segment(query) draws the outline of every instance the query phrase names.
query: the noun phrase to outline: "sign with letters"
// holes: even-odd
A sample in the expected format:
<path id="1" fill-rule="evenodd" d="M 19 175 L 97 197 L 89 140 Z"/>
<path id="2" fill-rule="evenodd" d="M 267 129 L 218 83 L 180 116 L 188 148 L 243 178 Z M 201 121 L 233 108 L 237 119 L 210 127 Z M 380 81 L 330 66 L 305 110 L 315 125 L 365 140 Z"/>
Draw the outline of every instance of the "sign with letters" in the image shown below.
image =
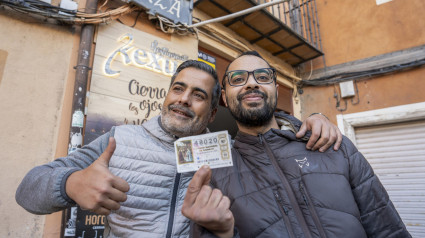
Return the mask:
<path id="1" fill-rule="evenodd" d="M 158 14 L 169 19 L 170 20 L 175 23 L 180 23 L 188 25 L 191 25 L 192 21 L 193 0 L 129 0 L 128 2 L 133 3 L 146 9 L 148 9 L 148 13 L 152 15 Z"/>
<path id="2" fill-rule="evenodd" d="M 162 105 L 168 90 L 171 78 L 178 66 L 187 59 L 197 59 L 197 39 L 193 36 L 184 36 L 172 35 L 167 39 L 152 35 L 124 25 L 114 21 L 112 24 L 100 26 L 97 37 L 88 105 L 84 145 L 106 132 L 114 125 L 128 124 L 139 125 L 160 113 Z"/>

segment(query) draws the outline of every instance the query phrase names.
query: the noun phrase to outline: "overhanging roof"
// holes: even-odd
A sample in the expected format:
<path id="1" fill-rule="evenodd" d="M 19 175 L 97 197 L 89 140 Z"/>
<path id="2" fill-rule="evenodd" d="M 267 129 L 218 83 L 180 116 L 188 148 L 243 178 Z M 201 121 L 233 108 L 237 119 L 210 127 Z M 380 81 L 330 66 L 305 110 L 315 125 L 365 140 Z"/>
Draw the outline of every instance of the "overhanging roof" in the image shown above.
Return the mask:
<path id="1" fill-rule="evenodd" d="M 323 55 L 321 51 L 306 40 L 266 9 L 263 9 L 232 19 L 221 22 L 224 25 L 243 37 L 251 43 L 256 44 L 269 52 L 279 58 L 294 66 L 317 57 Z M 194 3 L 194 7 L 204 12 L 213 18 L 219 17 L 243 10 L 258 5 L 257 3 L 251 0 L 199 0 Z"/>

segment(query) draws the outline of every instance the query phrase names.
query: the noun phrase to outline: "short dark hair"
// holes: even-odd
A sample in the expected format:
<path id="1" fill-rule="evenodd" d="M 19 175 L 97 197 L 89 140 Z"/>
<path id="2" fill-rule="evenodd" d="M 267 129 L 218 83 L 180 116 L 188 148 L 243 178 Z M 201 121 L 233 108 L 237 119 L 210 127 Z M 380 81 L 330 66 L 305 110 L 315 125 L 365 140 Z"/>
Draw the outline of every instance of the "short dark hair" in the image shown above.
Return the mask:
<path id="1" fill-rule="evenodd" d="M 249 55 L 250 56 L 255 56 L 260 58 L 266 62 L 270 68 L 272 68 L 268 62 L 256 51 L 245 51 L 236 58 L 231 62 L 227 65 L 222 81 L 222 88 L 225 89 L 225 79 L 227 75 L 228 69 L 232 62 L 239 58 L 243 56 Z"/>
<path id="2" fill-rule="evenodd" d="M 218 79 L 216 71 L 209 65 L 203 62 L 195 60 L 188 60 L 179 65 L 179 66 L 176 70 L 171 79 L 170 87 L 170 89 L 173 84 L 177 76 L 183 69 L 188 68 L 195 68 L 203 71 L 211 75 L 215 82 L 212 93 L 211 106 L 212 110 L 218 107 L 219 100 L 221 93 L 221 88 L 220 83 Z"/>

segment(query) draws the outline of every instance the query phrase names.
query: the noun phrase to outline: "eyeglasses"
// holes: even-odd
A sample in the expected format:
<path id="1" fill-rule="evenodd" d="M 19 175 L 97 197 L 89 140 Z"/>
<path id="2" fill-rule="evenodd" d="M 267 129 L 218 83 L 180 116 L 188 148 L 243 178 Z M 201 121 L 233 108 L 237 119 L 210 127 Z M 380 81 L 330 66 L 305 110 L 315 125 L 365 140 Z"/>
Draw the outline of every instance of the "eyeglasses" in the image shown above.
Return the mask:
<path id="1" fill-rule="evenodd" d="M 227 72 L 226 76 L 230 85 L 233 86 L 242 86 L 246 84 L 248 80 L 250 74 L 252 74 L 255 80 L 258 84 L 268 84 L 273 83 L 276 77 L 276 73 L 275 69 L 271 68 L 261 68 L 252 71 L 240 70 L 236 70 Z M 224 81 L 223 84 L 224 86 Z"/>

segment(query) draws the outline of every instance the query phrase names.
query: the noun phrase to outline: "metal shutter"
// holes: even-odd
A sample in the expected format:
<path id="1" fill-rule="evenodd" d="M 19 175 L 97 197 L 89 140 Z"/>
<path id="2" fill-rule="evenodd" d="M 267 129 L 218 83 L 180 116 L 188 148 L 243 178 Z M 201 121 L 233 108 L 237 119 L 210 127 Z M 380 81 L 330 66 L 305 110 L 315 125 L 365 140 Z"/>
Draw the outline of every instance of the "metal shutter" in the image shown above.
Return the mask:
<path id="1" fill-rule="evenodd" d="M 355 132 L 358 149 L 367 159 L 371 165 L 388 192 L 390 197 L 407 227 L 413 237 L 421 238 L 425 237 L 425 121 L 413 121 L 415 122 L 399 123 L 368 127 L 355 128 Z"/>

